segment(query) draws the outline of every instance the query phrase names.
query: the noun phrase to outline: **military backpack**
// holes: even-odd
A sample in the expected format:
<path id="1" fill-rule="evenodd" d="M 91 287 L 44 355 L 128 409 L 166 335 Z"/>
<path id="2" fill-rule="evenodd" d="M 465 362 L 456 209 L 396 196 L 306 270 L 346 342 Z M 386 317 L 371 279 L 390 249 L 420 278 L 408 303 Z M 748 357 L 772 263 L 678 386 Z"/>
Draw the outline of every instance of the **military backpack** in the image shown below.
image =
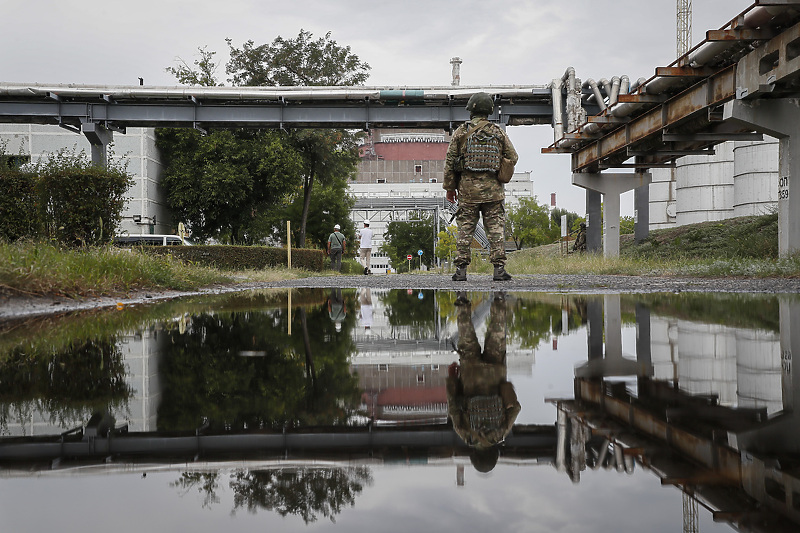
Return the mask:
<path id="1" fill-rule="evenodd" d="M 491 131 L 491 129 L 486 127 L 492 124 L 486 121 L 477 125 L 472 131 L 467 134 L 462 154 L 464 169 L 479 172 L 495 172 L 499 171 L 501 165 L 503 144 L 502 137 Z"/>

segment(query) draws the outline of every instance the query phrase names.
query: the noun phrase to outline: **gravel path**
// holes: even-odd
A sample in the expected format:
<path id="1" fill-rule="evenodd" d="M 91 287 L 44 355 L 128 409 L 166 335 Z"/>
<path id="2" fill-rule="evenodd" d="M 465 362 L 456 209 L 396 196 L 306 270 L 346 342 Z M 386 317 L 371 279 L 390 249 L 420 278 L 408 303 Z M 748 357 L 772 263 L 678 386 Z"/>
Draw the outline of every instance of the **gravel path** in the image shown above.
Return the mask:
<path id="1" fill-rule="evenodd" d="M 332 288 L 421 289 L 507 291 L 526 292 L 588 293 L 724 292 L 729 293 L 767 293 L 800 294 L 800 279 L 770 278 L 766 279 L 734 278 L 687 278 L 599 275 L 515 275 L 512 280 L 504 282 L 493 282 L 490 274 L 470 274 L 467 282 L 453 282 L 449 275 L 427 274 L 400 274 L 396 275 L 352 276 L 334 276 L 210 287 L 202 290 L 187 292 L 174 291 L 144 292 L 122 298 L 107 297 L 76 300 L 65 298 L 8 296 L 0 294 L 0 320 L 29 316 L 55 314 L 78 310 L 146 303 L 184 296 L 207 294 L 219 294 L 258 288 L 300 288 L 305 287 Z"/>

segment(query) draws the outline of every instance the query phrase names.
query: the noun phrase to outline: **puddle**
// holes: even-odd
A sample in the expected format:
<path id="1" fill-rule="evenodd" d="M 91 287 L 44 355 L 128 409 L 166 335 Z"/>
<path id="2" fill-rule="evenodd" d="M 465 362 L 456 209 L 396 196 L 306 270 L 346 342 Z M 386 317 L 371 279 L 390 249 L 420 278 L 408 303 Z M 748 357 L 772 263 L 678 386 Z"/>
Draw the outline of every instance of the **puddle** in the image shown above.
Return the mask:
<path id="1" fill-rule="evenodd" d="M 791 367 L 794 348 L 800 340 L 800 300 L 793 296 L 698 294 L 601 295 L 354 289 L 272 289 L 0 323 L 0 529 L 11 531 L 37 531 L 90 517 L 121 530 L 168 529 L 172 523 L 200 531 L 278 527 L 282 532 L 309 528 L 463 531 L 503 526 L 512 530 L 675 531 L 687 521 L 705 531 L 793 530 L 800 524 L 800 483 L 794 463 L 800 448 L 794 404 L 800 389 Z M 149 510 L 122 521 L 132 508 Z M 49 513 L 35 512 L 45 502 Z"/>

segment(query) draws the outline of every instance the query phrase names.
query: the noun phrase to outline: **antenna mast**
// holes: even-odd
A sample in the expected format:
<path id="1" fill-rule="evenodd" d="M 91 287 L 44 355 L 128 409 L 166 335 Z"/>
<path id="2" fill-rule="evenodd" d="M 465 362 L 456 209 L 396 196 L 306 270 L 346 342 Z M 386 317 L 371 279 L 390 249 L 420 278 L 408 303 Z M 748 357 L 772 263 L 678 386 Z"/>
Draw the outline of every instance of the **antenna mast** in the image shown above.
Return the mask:
<path id="1" fill-rule="evenodd" d="M 686 54 L 691 47 L 692 21 L 692 0 L 677 0 L 677 57 L 679 58 Z"/>

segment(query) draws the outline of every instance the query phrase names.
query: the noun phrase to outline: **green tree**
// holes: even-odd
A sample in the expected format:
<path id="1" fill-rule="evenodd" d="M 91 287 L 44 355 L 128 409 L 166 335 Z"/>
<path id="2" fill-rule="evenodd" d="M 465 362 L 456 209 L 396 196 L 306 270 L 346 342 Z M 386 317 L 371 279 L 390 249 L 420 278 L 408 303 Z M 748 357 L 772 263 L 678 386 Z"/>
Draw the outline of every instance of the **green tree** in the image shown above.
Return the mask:
<path id="1" fill-rule="evenodd" d="M 456 250 L 457 234 L 457 226 L 453 225 L 449 225 L 446 230 L 440 231 L 437 236 L 437 240 L 435 252 L 437 258 L 448 261 L 452 261 L 452 257 Z"/>
<path id="2" fill-rule="evenodd" d="M 340 224 L 347 243 L 348 255 L 358 249 L 355 243 L 355 230 L 350 220 L 350 212 L 356 199 L 348 193 L 348 180 L 341 176 L 333 178 L 327 183 L 317 188 L 310 202 L 310 212 L 315 213 L 307 223 L 306 247 L 318 247 L 324 249 L 335 224 Z M 263 214 L 261 222 L 264 226 L 264 231 L 272 231 L 275 238 L 282 242 L 286 239 L 286 220 L 291 221 L 292 243 L 298 242 L 300 224 L 303 208 L 304 198 L 299 186 L 294 192 L 286 197 L 285 202 L 279 207 Z"/>
<path id="3" fill-rule="evenodd" d="M 177 66 L 173 67 L 167 67 L 165 70 L 175 76 L 179 83 L 186 85 L 199 86 L 215 86 L 220 85 L 216 79 L 216 71 L 218 67 L 214 60 L 214 56 L 216 52 L 207 50 L 207 46 L 197 47 L 201 59 L 195 59 L 193 63 L 193 67 L 180 57 L 176 58 Z"/>
<path id="4" fill-rule="evenodd" d="M 567 215 L 567 233 L 570 233 L 575 222 L 580 218 L 578 214 L 567 210 L 562 208 L 554 208 L 550 214 L 551 223 L 551 227 L 554 225 L 558 227 L 560 231 L 561 225 L 561 219 L 563 215 Z"/>
<path id="5" fill-rule="evenodd" d="M 635 229 L 634 218 L 631 216 L 620 216 L 619 230 L 620 234 L 633 234 Z"/>
<path id="6" fill-rule="evenodd" d="M 335 522 L 335 517 L 348 507 L 355 505 L 356 498 L 366 486 L 372 485 L 373 480 L 369 467 L 360 466 L 356 467 L 303 468 L 254 470 L 237 470 L 231 477 L 230 484 L 234 497 L 234 512 L 238 509 L 246 509 L 252 513 L 262 510 L 276 512 L 282 516 L 293 515 L 301 517 L 306 524 L 313 523 L 321 516 Z"/>
<path id="7" fill-rule="evenodd" d="M 339 46 L 328 31 L 323 38 L 313 39 L 313 33 L 301 30 L 296 38 L 288 39 L 279 36 L 270 44 L 257 45 L 251 40 L 245 42 L 241 49 L 234 47 L 231 39 L 227 39 L 231 58 L 225 69 L 235 86 L 342 86 L 362 84 L 368 79 L 369 65 L 361 61 L 351 50 L 349 46 Z M 337 177 L 345 176 L 350 177 L 354 172 L 358 161 L 357 142 L 360 135 L 343 130 L 305 130 L 291 133 L 292 142 L 303 157 L 303 201 L 297 243 L 300 247 L 305 246 L 308 218 L 315 181 L 325 184 Z"/>
<path id="8" fill-rule="evenodd" d="M 522 198 L 519 204 L 510 208 L 507 214 L 507 229 L 519 250 L 524 246 L 532 247 L 551 243 L 557 239 L 559 230 L 557 226 L 551 226 L 549 212 L 547 206 L 538 204 L 535 196 L 531 198 Z"/>
<path id="9" fill-rule="evenodd" d="M 407 254 L 413 254 L 415 262 L 421 258 L 417 254 L 418 250 L 424 251 L 421 259 L 422 263 L 430 267 L 433 260 L 435 226 L 432 216 L 417 213 L 413 218 L 407 221 L 393 221 L 388 224 L 384 236 L 384 243 L 380 250 L 387 254 L 395 268 L 400 272 L 408 271 Z"/>
<path id="10" fill-rule="evenodd" d="M 167 164 L 162 182 L 167 192 L 167 204 L 179 220 L 186 222 L 193 236 L 201 240 L 213 237 L 225 242 L 246 243 L 250 244 L 263 241 L 269 232 L 259 226 L 259 215 L 275 207 L 298 184 L 303 160 L 284 135 L 276 131 L 232 130 L 219 131 L 205 136 L 194 130 L 176 129 L 158 129 L 156 142 Z"/>
<path id="11" fill-rule="evenodd" d="M 307 312 L 288 314 L 286 310 L 253 309 L 196 315 L 183 333 L 176 329 L 163 333 L 162 359 L 159 370 L 163 386 L 163 397 L 159 406 L 158 427 L 164 430 L 184 430 L 196 428 L 204 419 L 212 428 L 281 427 L 285 424 L 322 425 L 344 424 L 359 405 L 358 378 L 351 373 L 348 361 L 354 349 L 349 333 L 355 323 L 354 313 L 348 313 L 340 331 L 336 331 L 325 306 L 320 305 Z M 286 334 L 290 319 L 293 335 Z"/>

